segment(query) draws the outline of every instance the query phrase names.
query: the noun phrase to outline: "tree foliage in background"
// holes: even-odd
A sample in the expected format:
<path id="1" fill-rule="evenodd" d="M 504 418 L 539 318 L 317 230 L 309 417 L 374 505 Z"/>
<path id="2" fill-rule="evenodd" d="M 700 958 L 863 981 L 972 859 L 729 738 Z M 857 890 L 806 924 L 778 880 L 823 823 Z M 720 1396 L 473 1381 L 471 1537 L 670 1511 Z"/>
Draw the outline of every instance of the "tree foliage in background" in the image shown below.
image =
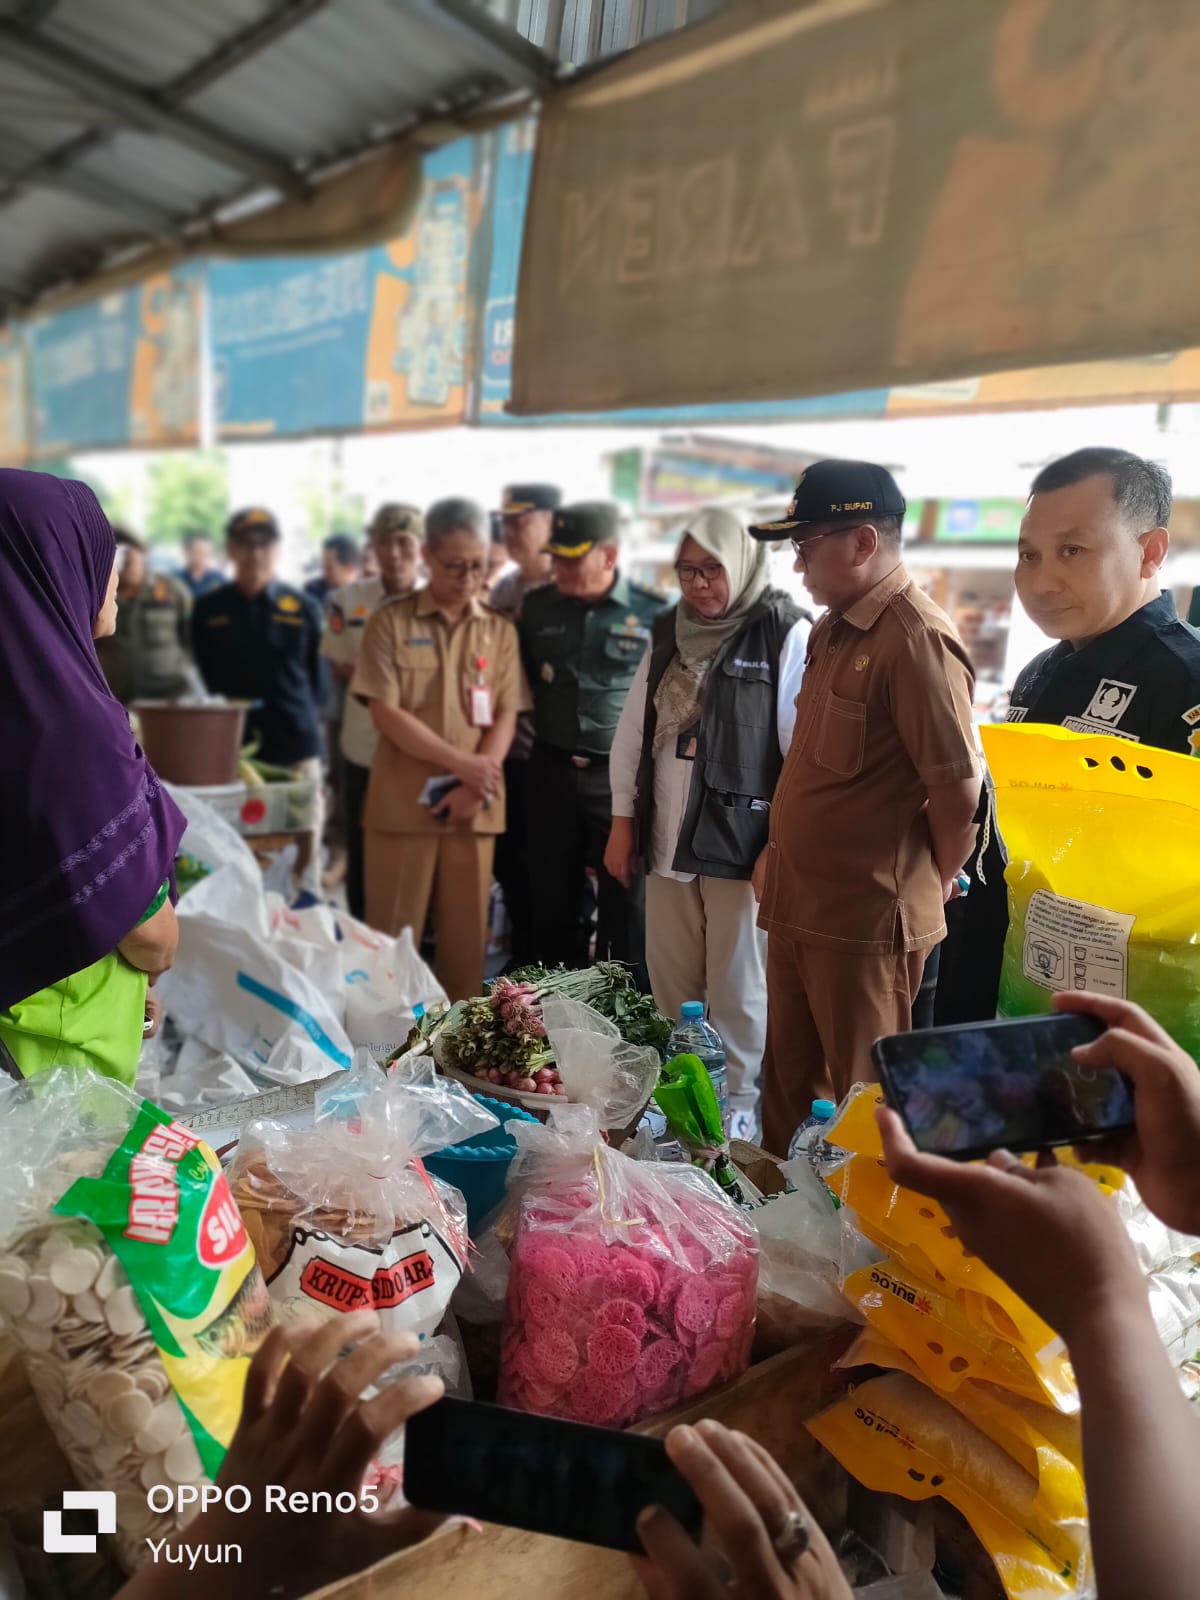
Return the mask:
<path id="1" fill-rule="evenodd" d="M 148 508 L 144 535 L 153 543 L 179 544 L 185 533 L 193 529 L 205 531 L 219 543 L 222 539 L 230 508 L 228 464 L 224 455 L 217 451 L 161 455 L 151 462 L 148 471 Z"/>

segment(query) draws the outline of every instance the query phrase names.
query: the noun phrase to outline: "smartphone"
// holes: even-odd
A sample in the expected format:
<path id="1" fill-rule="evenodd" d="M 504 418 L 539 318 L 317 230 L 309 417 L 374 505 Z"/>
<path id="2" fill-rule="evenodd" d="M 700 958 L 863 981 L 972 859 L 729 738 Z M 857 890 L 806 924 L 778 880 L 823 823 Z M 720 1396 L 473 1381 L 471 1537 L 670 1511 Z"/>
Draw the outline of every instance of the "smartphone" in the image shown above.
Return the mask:
<path id="1" fill-rule="evenodd" d="M 636 1554 L 644 1554 L 636 1529 L 637 1516 L 649 1505 L 663 1506 L 698 1540 L 703 1511 L 691 1489 L 672 1464 L 660 1439 L 445 1397 L 405 1424 L 404 1494 L 418 1507 Z"/>
<path id="2" fill-rule="evenodd" d="M 1095 1018 L 1083 1015 L 1053 1015 L 935 1028 L 877 1039 L 872 1055 L 889 1104 L 900 1114 L 918 1150 L 964 1160 L 980 1159 L 999 1147 L 1018 1152 L 1078 1144 L 1130 1129 L 1134 1122 L 1133 1093 L 1128 1078 L 1114 1069 L 1083 1069 L 1073 1061 L 1072 1049 L 1093 1041 L 1106 1030 Z"/>

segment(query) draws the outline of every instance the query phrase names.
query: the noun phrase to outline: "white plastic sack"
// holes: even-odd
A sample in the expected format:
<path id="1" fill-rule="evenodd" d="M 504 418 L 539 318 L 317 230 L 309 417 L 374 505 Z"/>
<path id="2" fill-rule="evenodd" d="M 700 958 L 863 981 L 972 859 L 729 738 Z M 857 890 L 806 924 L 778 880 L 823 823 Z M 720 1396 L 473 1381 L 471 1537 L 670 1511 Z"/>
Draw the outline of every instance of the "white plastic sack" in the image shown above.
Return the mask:
<path id="1" fill-rule="evenodd" d="M 384 1060 L 403 1047 L 416 1018 L 415 1009 L 419 1004 L 427 1011 L 448 1001 L 448 996 L 414 946 L 411 930 L 405 928 L 395 940 L 379 935 L 348 916 L 339 914 L 336 919 L 342 938 L 339 949 L 345 986 L 345 1030 L 355 1046 L 368 1049 L 377 1060 Z"/>
<path id="2" fill-rule="evenodd" d="M 179 904 L 179 946 L 174 967 L 159 980 L 158 995 L 178 1028 L 260 1072 L 279 1039 L 287 1035 L 308 1036 L 328 1063 L 326 1072 L 351 1065 L 351 1043 L 329 1002 L 302 972 L 285 959 L 272 941 L 263 886 L 251 858 L 250 868 L 232 861 L 193 889 Z"/>
<path id="3" fill-rule="evenodd" d="M 326 1000 L 339 1021 L 344 1023 L 345 1009 L 343 970 L 337 925 L 332 907 L 316 905 L 297 911 L 290 909 L 282 896 L 269 891 L 266 896 L 266 906 L 275 945 L 284 958 L 305 975 Z"/>
<path id="4" fill-rule="evenodd" d="M 232 861 L 247 860 L 258 872 L 256 860 L 239 833 L 222 815 L 193 791 L 168 784 L 163 784 L 187 818 L 187 827 L 179 848 L 182 853 L 192 857 L 214 871 Z"/>

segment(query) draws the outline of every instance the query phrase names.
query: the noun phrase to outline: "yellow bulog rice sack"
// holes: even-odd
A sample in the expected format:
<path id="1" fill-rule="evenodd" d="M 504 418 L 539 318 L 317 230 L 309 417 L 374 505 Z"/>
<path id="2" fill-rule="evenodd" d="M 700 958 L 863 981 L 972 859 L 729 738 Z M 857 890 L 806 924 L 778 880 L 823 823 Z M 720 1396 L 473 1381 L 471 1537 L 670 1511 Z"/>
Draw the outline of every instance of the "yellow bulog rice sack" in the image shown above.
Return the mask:
<path id="1" fill-rule="evenodd" d="M 1082 1516 L 1084 1504 L 1081 1422 L 1079 1414 L 1066 1414 L 983 1381 L 967 1380 L 951 1393 L 942 1396 L 1039 1481 L 1044 1509 L 1054 1517 Z M 862 1329 L 848 1350 L 834 1364 L 839 1369 L 873 1366 L 901 1371 L 923 1383 L 923 1375 L 914 1361 L 871 1327 Z M 1063 1477 L 1060 1469 L 1065 1463 L 1073 1477 Z"/>
<path id="2" fill-rule="evenodd" d="M 1035 1402 L 1049 1404 L 1067 1412 L 1077 1411 L 1079 1405 L 1074 1376 L 1061 1340 L 1057 1339 L 1037 1353 L 1016 1345 L 973 1319 L 956 1299 L 892 1258 L 863 1267 L 844 1280 L 843 1293 L 869 1324 L 912 1358 L 927 1383 L 949 1394 L 969 1379 L 986 1381 Z"/>
<path id="3" fill-rule="evenodd" d="M 1087 1527 L 1081 1515 L 1060 1517 L 1047 1514 L 1039 1478 L 1016 1461 L 990 1437 L 946 1401 L 903 1372 L 896 1371 L 864 1383 L 806 1424 L 813 1436 L 866 1488 L 916 1501 L 941 1496 L 963 1515 L 993 1560 L 1009 1600 L 1057 1600 L 1089 1593 Z M 1061 1464 L 1067 1476 L 1073 1471 L 1065 1461 Z"/>
<path id="4" fill-rule="evenodd" d="M 1001 1016 L 1046 1013 L 1055 992 L 1081 990 L 1134 1000 L 1145 1007 L 1194 1058 L 1200 1052 L 1200 761 L 1112 736 L 1080 735 L 1055 727 L 1011 724 L 984 727 L 981 738 L 995 784 L 998 825 L 1010 860 L 1006 873 L 1010 924 L 1004 951 L 999 1003 Z"/>

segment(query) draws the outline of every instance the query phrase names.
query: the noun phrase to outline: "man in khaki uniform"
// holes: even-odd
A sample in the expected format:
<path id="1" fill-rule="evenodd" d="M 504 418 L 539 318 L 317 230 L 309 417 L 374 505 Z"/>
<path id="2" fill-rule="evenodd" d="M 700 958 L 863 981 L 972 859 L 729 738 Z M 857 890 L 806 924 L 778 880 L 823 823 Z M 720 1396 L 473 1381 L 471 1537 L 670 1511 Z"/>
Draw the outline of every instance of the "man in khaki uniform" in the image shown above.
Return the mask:
<path id="1" fill-rule="evenodd" d="M 488 515 L 470 500 L 438 501 L 426 514 L 424 557 L 430 576 L 428 585 L 374 613 L 368 621 L 350 692 L 368 704 L 379 736 L 364 811 L 367 921 L 392 935 L 408 925 L 419 942 L 432 903 L 436 941 L 435 971 L 452 1001 L 481 993 L 495 837 L 506 825 L 502 766 L 522 703 L 522 680 L 515 627 L 480 602 L 488 568 Z"/>
<path id="2" fill-rule="evenodd" d="M 192 599 L 183 584 L 171 576 L 150 572 L 145 543 L 120 527 L 116 533 L 120 569 L 116 633 L 96 643 L 97 656 L 113 694 L 126 706 L 138 700 L 173 699 L 196 693 L 200 686 L 190 649 Z"/>
<path id="3" fill-rule="evenodd" d="M 320 655 L 331 663 L 334 675 L 348 688 L 371 614 L 412 592 L 416 583 L 423 533 L 422 515 L 415 506 L 390 502 L 377 509 L 368 530 L 368 543 L 376 557 L 379 571 L 333 591 L 328 600 Z M 363 815 L 371 769 L 379 740 L 369 707 L 347 692 L 339 732 L 346 835 L 346 897 L 352 916 L 365 919 L 365 868 Z"/>
<path id="4" fill-rule="evenodd" d="M 815 1097 L 841 1097 L 853 1082 L 875 1077 L 869 1048 L 876 1036 L 908 1030 L 928 951 L 945 937 L 944 903 L 958 892 L 957 877 L 974 844 L 979 775 L 972 718 L 973 668 L 949 618 L 913 584 L 902 563 L 900 536 L 906 504 L 890 472 L 870 463 L 825 460 L 806 470 L 784 521 L 750 529 L 759 539 L 791 534 L 797 566 L 814 601 L 829 608 L 813 629 L 790 748 L 772 802 L 770 837 L 754 874 L 761 900 L 760 925 L 768 931 L 768 1028 L 763 1080 L 764 1145 L 781 1156 Z"/>

